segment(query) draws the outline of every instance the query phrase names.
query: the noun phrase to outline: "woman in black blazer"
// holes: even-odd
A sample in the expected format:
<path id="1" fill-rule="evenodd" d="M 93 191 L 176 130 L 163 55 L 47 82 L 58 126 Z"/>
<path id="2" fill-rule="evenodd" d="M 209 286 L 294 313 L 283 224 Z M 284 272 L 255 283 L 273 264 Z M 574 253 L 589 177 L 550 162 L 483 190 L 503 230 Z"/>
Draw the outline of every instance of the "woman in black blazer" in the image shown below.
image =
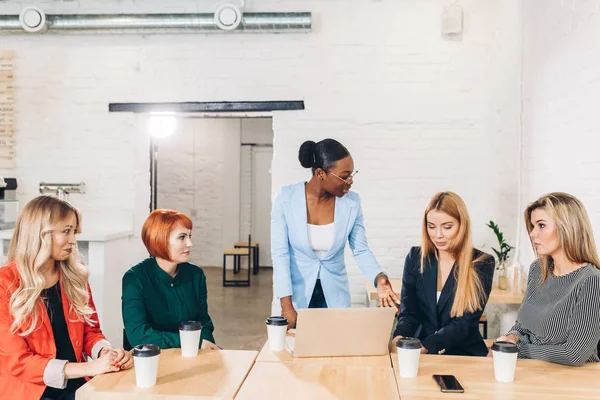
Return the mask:
<path id="1" fill-rule="evenodd" d="M 401 310 L 393 337 L 391 349 L 395 351 L 395 342 L 402 337 L 418 337 L 423 344 L 422 353 L 476 356 L 487 356 L 488 350 L 479 331 L 478 323 L 491 292 L 495 262 L 492 256 L 473 248 L 470 221 L 465 202 L 453 192 L 443 192 L 435 195 L 424 212 L 421 247 L 413 247 L 406 258 L 401 293 Z"/>

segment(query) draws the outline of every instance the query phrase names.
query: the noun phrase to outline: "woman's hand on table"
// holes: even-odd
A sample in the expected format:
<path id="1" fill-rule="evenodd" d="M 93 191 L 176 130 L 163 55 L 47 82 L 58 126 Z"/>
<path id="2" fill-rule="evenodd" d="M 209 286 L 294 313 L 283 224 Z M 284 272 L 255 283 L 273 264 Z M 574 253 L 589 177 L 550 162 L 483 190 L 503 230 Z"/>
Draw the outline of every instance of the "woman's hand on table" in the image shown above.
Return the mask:
<path id="1" fill-rule="evenodd" d="M 496 339 L 496 341 L 503 341 L 510 342 L 516 344 L 520 343 L 519 342 L 519 338 L 515 335 L 513 334 L 509 334 L 509 335 L 502 336 Z"/>
<path id="2" fill-rule="evenodd" d="M 288 309 L 283 309 L 282 312 L 282 316 L 287 318 L 288 323 L 287 328 L 287 330 L 289 330 L 295 327 L 297 319 L 297 312 L 294 308 L 290 308 Z"/>
<path id="3" fill-rule="evenodd" d="M 115 349 L 107 346 L 103 348 L 100 352 L 101 357 L 104 355 L 111 353 L 114 355 L 114 366 L 122 370 L 127 370 L 133 366 L 133 358 L 130 352 L 126 351 L 122 348 Z"/>
<path id="4" fill-rule="evenodd" d="M 105 351 L 104 349 L 100 352 L 100 356 L 95 360 L 85 363 L 85 376 L 92 377 L 110 372 L 115 372 L 120 371 L 120 367 L 117 366 L 115 361 L 118 354 L 112 348 Z M 66 369 L 68 367 L 65 367 L 65 373 L 67 372 Z"/>
<path id="5" fill-rule="evenodd" d="M 501 341 L 510 342 L 516 344 L 520 343 L 519 342 L 519 337 L 513 334 L 511 334 L 507 335 L 501 336 L 496 339 L 496 341 Z M 491 346 L 488 351 L 488 353 L 487 357 L 492 357 L 492 353 Z"/>
<path id="6" fill-rule="evenodd" d="M 202 342 L 201 349 L 204 350 L 218 350 L 219 348 L 213 343 L 207 340 L 203 339 Z"/>
<path id="7" fill-rule="evenodd" d="M 390 353 L 396 353 L 397 351 L 396 343 L 397 343 L 399 339 L 403 338 L 403 336 L 397 336 L 393 338 L 390 345 Z"/>

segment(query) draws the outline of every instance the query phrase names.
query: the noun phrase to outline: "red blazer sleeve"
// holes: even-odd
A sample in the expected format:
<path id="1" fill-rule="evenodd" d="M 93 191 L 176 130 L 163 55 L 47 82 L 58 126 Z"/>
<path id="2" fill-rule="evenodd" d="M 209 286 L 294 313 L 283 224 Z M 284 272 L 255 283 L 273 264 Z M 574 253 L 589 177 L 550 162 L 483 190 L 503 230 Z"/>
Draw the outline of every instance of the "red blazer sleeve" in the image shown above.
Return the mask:
<path id="1" fill-rule="evenodd" d="M 92 297 L 91 289 L 88 282 L 89 303 L 90 308 L 94 309 L 94 313 L 91 318 L 92 320 L 97 321 L 92 325 L 84 322 L 83 349 L 84 353 L 93 358 L 97 358 L 98 354 L 93 354 L 92 350 L 97 343 L 103 340 L 106 341 L 106 339 L 100 328 L 98 313 L 97 315 L 95 304 Z M 110 345 L 107 341 L 106 345 Z M 99 351 L 100 349 L 95 350 Z"/>
<path id="2" fill-rule="evenodd" d="M 53 357 L 49 356 L 47 357 L 35 354 L 31 350 L 25 339 L 16 333 L 11 335 L 10 328 L 13 320 L 9 310 L 9 304 L 11 293 L 8 288 L 12 281 L 1 280 L 0 283 L 0 365 L 14 377 L 29 382 L 44 385 L 44 372 L 47 365 Z M 38 329 L 45 329 L 40 320 Z"/>

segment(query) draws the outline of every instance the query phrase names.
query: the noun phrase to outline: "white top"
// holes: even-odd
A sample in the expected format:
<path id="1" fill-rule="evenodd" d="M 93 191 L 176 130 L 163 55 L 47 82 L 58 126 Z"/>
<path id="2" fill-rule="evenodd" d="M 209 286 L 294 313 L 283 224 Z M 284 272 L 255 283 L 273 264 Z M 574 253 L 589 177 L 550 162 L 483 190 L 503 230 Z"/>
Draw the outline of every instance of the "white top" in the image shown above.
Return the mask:
<path id="1" fill-rule="evenodd" d="M 308 230 L 308 237 L 309 243 L 311 247 L 316 254 L 317 258 L 322 259 L 326 253 L 330 250 L 333 245 L 335 237 L 334 236 L 335 233 L 334 228 L 334 223 L 324 225 L 317 225 L 307 224 Z"/>
<path id="2" fill-rule="evenodd" d="M 441 291 L 437 291 L 436 293 L 437 297 L 436 302 L 439 302 L 440 294 L 441 296 Z"/>

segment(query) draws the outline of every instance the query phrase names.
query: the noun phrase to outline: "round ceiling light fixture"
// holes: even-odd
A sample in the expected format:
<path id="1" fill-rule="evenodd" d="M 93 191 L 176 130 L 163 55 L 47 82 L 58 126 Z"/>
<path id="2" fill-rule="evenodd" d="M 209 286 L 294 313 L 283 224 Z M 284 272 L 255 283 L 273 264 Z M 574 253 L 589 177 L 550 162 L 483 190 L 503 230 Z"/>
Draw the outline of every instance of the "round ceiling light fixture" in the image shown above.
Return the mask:
<path id="1" fill-rule="evenodd" d="M 44 31 L 47 27 L 46 22 L 46 16 L 43 11 L 36 7 L 25 7 L 21 12 L 19 16 L 19 21 L 23 29 L 28 32 L 33 33 Z"/>
<path id="2" fill-rule="evenodd" d="M 215 12 L 214 17 L 215 24 L 222 30 L 229 31 L 235 30 L 240 24 L 242 20 L 242 14 L 241 10 L 237 7 L 231 4 L 224 4 L 219 7 Z"/>

